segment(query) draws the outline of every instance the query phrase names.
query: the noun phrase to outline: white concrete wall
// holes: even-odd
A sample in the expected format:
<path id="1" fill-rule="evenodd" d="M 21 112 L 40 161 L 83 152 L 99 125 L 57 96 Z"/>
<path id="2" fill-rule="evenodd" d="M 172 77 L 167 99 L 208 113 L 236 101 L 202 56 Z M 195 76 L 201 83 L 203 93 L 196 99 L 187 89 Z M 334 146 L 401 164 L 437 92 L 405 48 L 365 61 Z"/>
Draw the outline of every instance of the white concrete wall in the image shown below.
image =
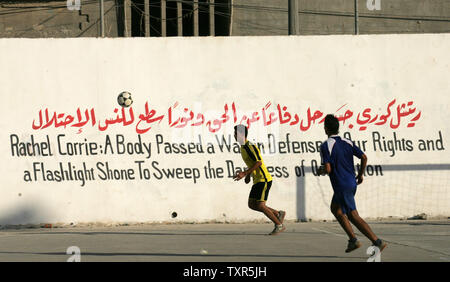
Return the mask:
<path id="1" fill-rule="evenodd" d="M 341 133 L 349 132 L 354 140 L 367 141 L 365 150 L 371 166 L 380 165 L 383 175 L 367 176 L 357 192 L 356 201 L 360 214 L 366 218 L 410 216 L 424 212 L 431 216 L 446 216 L 450 214 L 449 147 L 449 112 L 450 34 L 421 35 L 217 38 L 125 39 L 0 39 L 0 91 L 2 99 L 0 114 L 0 145 L 2 180 L 0 191 L 0 224 L 19 224 L 49 222 L 188 221 L 220 220 L 239 221 L 261 219 L 265 216 L 247 209 L 247 198 L 251 186 L 228 177 L 226 160 L 231 160 L 237 168 L 245 166 L 238 153 L 220 150 L 215 136 L 229 138 L 234 124 L 233 103 L 239 124 L 243 116 L 258 112 L 259 119 L 251 125 L 249 140 L 267 143 L 269 133 L 278 141 L 285 141 L 288 133 L 290 142 L 318 142 L 326 139 L 320 120 L 328 113 L 349 117 L 341 126 Z M 332 188 L 327 177 L 315 177 L 311 172 L 311 161 L 321 161 L 318 152 L 289 153 L 283 154 L 264 152 L 263 157 L 268 166 L 280 167 L 282 176 L 275 177 L 268 203 L 272 207 L 286 210 L 288 219 L 332 219 L 328 208 L 332 195 Z M 150 130 L 140 135 L 141 141 L 151 146 L 149 159 L 145 154 L 117 154 L 117 136 L 123 136 L 127 142 L 138 142 L 137 126 L 141 129 L 146 102 L 162 119 L 152 125 Z M 95 180 L 86 181 L 83 187 L 81 181 L 44 181 L 40 171 L 34 171 L 42 162 L 46 170 L 59 170 L 59 162 L 66 168 L 69 162 L 78 169 L 92 169 Z M 134 118 L 126 127 L 122 121 L 101 131 L 106 119 L 116 119 L 117 95 L 124 90 L 131 92 L 135 101 L 132 107 Z M 16 156 L 15 134 L 21 142 L 43 142 L 49 139 L 52 156 Z M 162 136 L 169 144 L 196 142 L 201 135 L 204 153 L 166 154 L 162 143 L 158 153 L 157 136 Z M 151 162 L 158 162 L 157 168 L 198 168 L 199 179 L 158 179 L 158 171 Z M 395 132 L 397 139 L 411 140 L 412 151 L 398 150 L 394 153 L 374 148 L 374 134 L 391 141 Z M 97 144 L 97 154 L 62 155 L 58 150 L 58 137 L 64 133 L 61 144 L 65 151 L 67 144 L 91 142 Z M 102 173 L 96 165 L 107 162 L 111 168 L 133 170 L 135 180 L 100 180 Z M 294 122 L 295 114 L 305 127 L 308 123 L 308 108 L 312 116 L 317 110 L 320 118 L 306 130 L 301 130 L 299 124 L 280 123 L 277 105 L 286 106 Z M 169 125 L 169 109 L 172 109 L 172 120 L 194 113 L 194 118 L 184 129 Z M 204 167 L 209 161 L 212 167 L 224 169 L 223 178 L 206 179 Z M 207 122 L 215 128 L 214 119 L 221 119 L 228 104 L 228 119 L 217 132 L 210 132 Z M 419 151 L 420 139 L 437 140 L 441 132 L 435 150 Z M 362 131 L 357 122 L 366 108 L 370 108 L 371 123 Z M 78 122 L 77 108 L 85 119 L 85 110 L 96 115 L 80 128 L 71 126 Z M 51 118 L 55 112 L 61 115 L 58 122 L 67 121 L 66 127 L 52 122 L 46 127 L 45 109 Z M 143 165 L 150 173 L 150 179 L 140 179 L 136 161 L 146 161 Z M 266 107 L 265 113 L 276 119 L 271 126 L 264 126 L 262 109 Z M 296 177 L 295 167 L 305 166 L 306 176 Z M 388 106 L 394 99 L 385 124 L 376 125 L 387 112 Z M 195 127 L 190 124 L 201 121 L 199 113 L 205 115 L 203 124 Z M 215 153 L 207 152 L 207 143 L 211 143 Z M 173 210 L 179 215 L 175 220 L 170 217 Z M 107 147 L 107 137 L 111 138 L 111 147 Z M 44 122 L 38 122 L 40 111 Z M 131 112 L 126 110 L 127 122 Z"/>

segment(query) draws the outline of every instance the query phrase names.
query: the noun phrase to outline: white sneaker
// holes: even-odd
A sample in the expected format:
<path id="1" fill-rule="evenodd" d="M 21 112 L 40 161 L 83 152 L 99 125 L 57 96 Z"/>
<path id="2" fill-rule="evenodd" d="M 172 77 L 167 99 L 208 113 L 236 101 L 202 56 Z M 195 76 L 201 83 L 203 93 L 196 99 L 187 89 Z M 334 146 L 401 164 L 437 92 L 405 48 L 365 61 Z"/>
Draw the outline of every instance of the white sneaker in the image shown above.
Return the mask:
<path id="1" fill-rule="evenodd" d="M 277 235 L 282 232 L 286 230 L 284 229 L 286 229 L 284 225 L 276 225 L 274 229 L 271 233 L 268 234 L 271 235 Z"/>
<path id="2" fill-rule="evenodd" d="M 283 224 L 286 213 L 285 211 L 280 210 L 279 212 L 278 210 L 278 214 L 277 219 L 281 222 L 279 223 Z"/>

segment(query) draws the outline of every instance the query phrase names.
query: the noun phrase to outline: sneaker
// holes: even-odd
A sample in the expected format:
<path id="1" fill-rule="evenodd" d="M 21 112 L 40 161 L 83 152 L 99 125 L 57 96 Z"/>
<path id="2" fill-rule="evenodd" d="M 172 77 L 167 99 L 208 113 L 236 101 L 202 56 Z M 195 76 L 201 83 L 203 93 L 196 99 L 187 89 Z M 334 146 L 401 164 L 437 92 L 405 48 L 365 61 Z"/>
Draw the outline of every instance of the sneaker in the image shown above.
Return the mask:
<path id="1" fill-rule="evenodd" d="M 278 210 L 278 214 L 277 218 L 281 223 L 282 224 L 283 224 L 286 213 L 285 211 L 280 210 L 279 212 Z"/>
<path id="2" fill-rule="evenodd" d="M 284 225 L 276 225 L 273 231 L 267 235 L 277 235 L 282 232 L 286 230 L 284 229 L 286 229 Z"/>
<path id="3" fill-rule="evenodd" d="M 352 251 L 357 249 L 363 245 L 357 240 L 353 242 L 349 240 L 348 243 L 347 249 L 344 251 L 347 253 L 352 252 Z"/>
<path id="4" fill-rule="evenodd" d="M 380 239 L 378 239 L 373 245 L 379 248 L 380 250 L 380 252 L 384 250 L 384 249 L 387 245 L 388 244 L 384 241 Z"/>

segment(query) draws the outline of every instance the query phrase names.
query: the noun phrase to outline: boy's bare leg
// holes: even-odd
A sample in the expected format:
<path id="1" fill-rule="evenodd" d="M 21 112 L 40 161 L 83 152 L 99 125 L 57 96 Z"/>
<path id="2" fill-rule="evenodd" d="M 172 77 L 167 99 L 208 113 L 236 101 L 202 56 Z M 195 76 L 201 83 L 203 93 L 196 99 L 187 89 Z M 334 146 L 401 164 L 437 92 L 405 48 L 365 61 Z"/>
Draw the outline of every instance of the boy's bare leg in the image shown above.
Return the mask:
<path id="1" fill-rule="evenodd" d="M 357 239 L 352 228 L 348 217 L 342 211 L 342 210 L 339 205 L 332 203 L 331 206 L 331 210 L 334 215 L 340 224 L 341 226 L 347 234 L 349 238 L 347 248 L 344 252 L 348 253 L 361 247 L 361 244 Z"/>
<path id="2" fill-rule="evenodd" d="M 276 210 L 266 205 L 266 206 L 278 219 L 279 213 L 280 212 Z"/>
<path id="3" fill-rule="evenodd" d="M 344 214 L 343 213 L 339 205 L 332 203 L 331 206 L 331 210 L 333 214 L 350 239 L 356 238 L 356 237 L 352 228 L 350 224 L 350 222 L 346 215 Z"/>
<path id="4" fill-rule="evenodd" d="M 273 222 L 277 225 L 281 225 L 281 223 L 278 219 L 277 217 L 278 213 L 277 211 L 270 208 L 265 205 L 265 202 L 259 202 L 255 200 L 251 199 L 249 199 L 249 208 L 253 209 L 251 210 L 259 211 L 263 213 Z"/>
<path id="5" fill-rule="evenodd" d="M 371 240 L 373 244 L 378 239 L 376 235 L 373 232 L 370 227 L 359 215 L 357 211 L 358 210 L 354 210 L 349 213 L 349 219 L 358 229 L 361 233 L 362 233 L 370 240 Z"/>

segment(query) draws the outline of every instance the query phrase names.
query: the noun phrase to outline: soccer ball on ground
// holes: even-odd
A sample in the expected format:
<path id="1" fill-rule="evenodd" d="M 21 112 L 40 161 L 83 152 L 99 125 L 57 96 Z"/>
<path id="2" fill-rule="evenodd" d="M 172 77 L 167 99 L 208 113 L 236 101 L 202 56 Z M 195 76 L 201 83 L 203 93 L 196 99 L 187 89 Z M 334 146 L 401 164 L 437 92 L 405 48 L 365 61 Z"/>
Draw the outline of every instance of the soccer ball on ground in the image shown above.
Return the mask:
<path id="1" fill-rule="evenodd" d="M 125 91 L 121 93 L 120 93 L 117 99 L 119 105 L 123 107 L 130 107 L 133 102 L 131 95 L 132 94 L 126 91 Z"/>

